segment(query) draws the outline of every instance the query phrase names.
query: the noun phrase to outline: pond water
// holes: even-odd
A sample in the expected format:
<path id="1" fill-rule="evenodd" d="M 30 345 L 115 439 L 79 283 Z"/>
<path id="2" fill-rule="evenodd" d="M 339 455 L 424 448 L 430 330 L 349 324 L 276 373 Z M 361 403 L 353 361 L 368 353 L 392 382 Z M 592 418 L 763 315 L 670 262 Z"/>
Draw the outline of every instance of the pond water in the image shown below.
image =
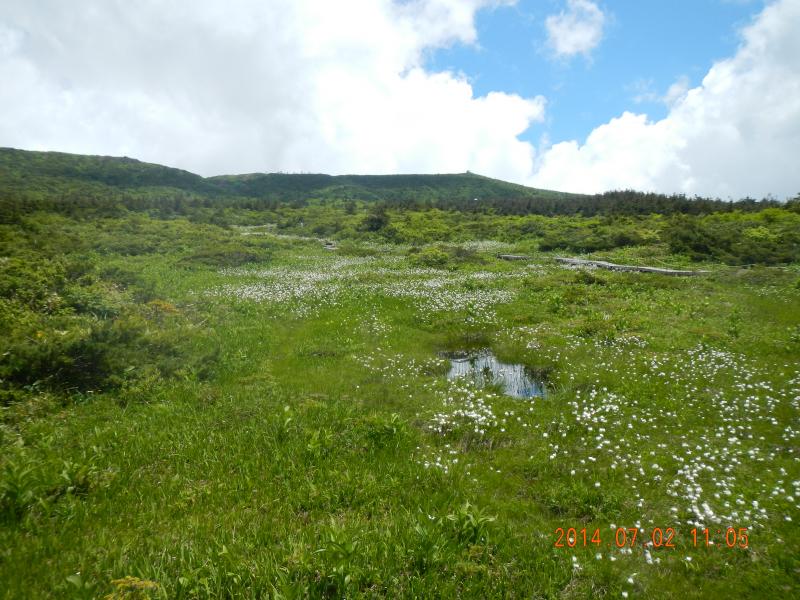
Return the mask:
<path id="1" fill-rule="evenodd" d="M 451 367 L 447 375 L 448 380 L 467 376 L 480 386 L 491 385 L 499 385 L 505 394 L 517 398 L 541 397 L 545 395 L 545 386 L 543 381 L 537 378 L 530 369 L 520 364 L 509 364 L 499 361 L 490 350 L 477 350 L 479 351 L 445 353 L 441 356 L 450 359 Z"/>

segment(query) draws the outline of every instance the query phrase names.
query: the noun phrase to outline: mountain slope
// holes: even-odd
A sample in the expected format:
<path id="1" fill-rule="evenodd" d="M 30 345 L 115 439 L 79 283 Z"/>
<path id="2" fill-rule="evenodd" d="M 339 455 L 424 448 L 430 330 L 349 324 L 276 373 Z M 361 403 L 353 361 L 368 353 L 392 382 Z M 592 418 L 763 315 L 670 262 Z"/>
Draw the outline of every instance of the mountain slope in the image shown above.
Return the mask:
<path id="1" fill-rule="evenodd" d="M 535 189 L 470 173 L 426 175 L 345 175 L 265 173 L 238 175 L 225 175 L 205 178 L 187 171 L 144 162 L 125 157 L 90 156 L 53 152 L 42 152 L 0 148 L 0 189 L 47 192 L 59 190 L 64 184 L 81 184 L 100 189 L 105 186 L 125 190 L 148 188 L 169 188 L 195 194 L 210 196 L 269 198 L 280 200 L 308 199 L 312 198 L 405 201 L 421 200 L 524 199 L 573 197 L 577 195 Z"/>
<path id="2" fill-rule="evenodd" d="M 583 215 L 709 214 L 714 212 L 738 210 L 749 212 L 783 205 L 769 198 L 759 202 L 748 198 L 736 202 L 625 190 L 593 195 L 583 195 L 532 188 L 470 173 L 452 174 L 346 175 L 266 173 L 204 177 L 187 171 L 123 157 L 91 156 L 0 148 L 0 201 L 19 204 L 18 212 L 23 210 L 22 203 L 33 200 L 57 204 L 67 200 L 73 203 L 97 206 L 110 198 L 136 198 L 139 207 L 157 208 L 168 202 L 179 203 L 190 198 L 209 208 L 223 204 L 254 209 L 272 208 L 285 203 L 360 201 L 385 201 L 396 207 L 408 208 L 433 206 L 445 210 L 491 212 L 496 214 Z"/>
<path id="3" fill-rule="evenodd" d="M 576 195 L 531 188 L 466 172 L 461 174 L 346 175 L 335 176 L 315 174 L 259 174 L 213 177 L 208 179 L 231 194 L 255 197 L 269 197 L 278 194 L 313 195 L 323 197 L 349 198 L 363 200 L 382 199 L 395 201 L 427 199 L 437 201 L 446 199 L 461 200 L 511 199 L 558 198 Z"/>
<path id="4" fill-rule="evenodd" d="M 0 186 L 7 188 L 43 189 L 58 188 L 60 184 L 81 182 L 87 184 L 124 188 L 161 187 L 174 188 L 197 193 L 213 193 L 217 190 L 201 176 L 182 170 L 144 162 L 125 157 L 92 156 L 52 152 L 27 151 L 0 147 Z"/>

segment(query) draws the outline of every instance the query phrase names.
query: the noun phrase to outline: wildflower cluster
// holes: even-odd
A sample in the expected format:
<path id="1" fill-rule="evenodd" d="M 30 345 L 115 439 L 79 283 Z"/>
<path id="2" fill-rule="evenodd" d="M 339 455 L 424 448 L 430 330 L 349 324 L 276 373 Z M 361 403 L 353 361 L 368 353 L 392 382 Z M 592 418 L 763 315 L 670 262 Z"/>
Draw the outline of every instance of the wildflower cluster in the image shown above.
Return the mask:
<path id="1" fill-rule="evenodd" d="M 800 480 L 798 476 L 797 431 L 794 420 L 780 417 L 796 413 L 800 399 L 797 373 L 788 378 L 789 366 L 785 365 L 783 384 L 772 381 L 774 375 L 738 354 L 699 346 L 681 354 L 649 357 L 631 353 L 625 361 L 597 361 L 598 371 L 611 372 L 620 383 L 618 391 L 599 384 L 574 390 L 574 399 L 567 403 L 568 410 L 561 414 L 560 439 L 550 439 L 550 459 L 564 461 L 573 476 L 598 479 L 611 475 L 625 480 L 645 523 L 706 528 L 746 527 L 755 528 L 767 526 L 771 520 L 794 520 L 800 507 Z M 664 399 L 654 404 L 648 396 L 657 394 Z M 781 447 L 767 441 L 780 439 Z M 625 387 L 636 392 L 623 393 Z"/>
<path id="2" fill-rule="evenodd" d="M 509 280 L 530 276 L 525 270 L 498 272 L 493 271 L 455 272 L 431 268 L 409 268 L 399 264 L 403 259 L 397 256 L 363 257 L 323 256 L 296 256 L 291 265 L 266 268 L 232 268 L 219 271 L 223 277 L 244 280 L 215 287 L 207 291 L 207 296 L 274 304 L 302 316 L 310 315 L 320 308 L 340 305 L 346 294 L 358 298 L 368 307 L 381 297 L 397 298 L 411 301 L 424 316 L 445 312 L 464 313 L 466 322 L 479 323 L 496 321 L 495 305 L 512 301 L 516 294 L 506 286 Z"/>

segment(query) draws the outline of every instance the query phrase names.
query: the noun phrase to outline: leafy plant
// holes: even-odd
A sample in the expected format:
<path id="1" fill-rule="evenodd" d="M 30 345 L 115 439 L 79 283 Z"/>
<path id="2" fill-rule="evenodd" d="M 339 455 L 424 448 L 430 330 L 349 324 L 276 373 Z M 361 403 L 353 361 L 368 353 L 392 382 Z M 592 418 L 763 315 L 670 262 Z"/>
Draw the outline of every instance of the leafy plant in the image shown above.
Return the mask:
<path id="1" fill-rule="evenodd" d="M 488 542 L 489 530 L 489 524 L 497 520 L 495 516 L 490 516 L 478 507 L 466 501 L 462 506 L 458 508 L 455 512 L 447 515 L 446 519 L 452 523 L 455 536 L 457 541 L 461 544 L 473 545 L 476 544 L 484 544 Z"/>
<path id="2" fill-rule="evenodd" d="M 0 515 L 3 519 L 14 521 L 20 519 L 26 510 L 38 500 L 36 490 L 37 485 L 34 476 L 34 468 L 28 461 L 24 461 L 20 455 L 7 455 L 0 470 Z"/>
<path id="3" fill-rule="evenodd" d="M 319 551 L 323 558 L 325 566 L 324 574 L 326 583 L 325 592 L 327 596 L 345 597 L 349 589 L 358 584 L 363 574 L 363 570 L 357 563 L 358 553 L 360 546 L 359 540 L 352 538 L 342 529 L 332 524 L 328 532 L 324 545 Z"/>

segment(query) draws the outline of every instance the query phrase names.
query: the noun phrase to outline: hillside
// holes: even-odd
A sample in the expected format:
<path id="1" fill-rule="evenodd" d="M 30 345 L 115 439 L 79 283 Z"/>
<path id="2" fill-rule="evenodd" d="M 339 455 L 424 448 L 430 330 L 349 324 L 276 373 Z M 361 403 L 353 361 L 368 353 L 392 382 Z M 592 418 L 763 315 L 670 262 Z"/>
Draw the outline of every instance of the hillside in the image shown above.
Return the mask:
<path id="1" fill-rule="evenodd" d="M 591 195 L 575 194 L 528 187 L 471 173 L 445 174 L 344 175 L 265 173 L 204 177 L 187 171 L 123 157 L 90 156 L 0 148 L 0 198 L 15 211 L 23 210 L 23 204 L 35 201 L 37 208 L 48 210 L 73 206 L 95 206 L 124 201 L 130 209 L 133 198 L 139 208 L 158 208 L 187 201 L 200 202 L 204 207 L 274 208 L 284 203 L 329 202 L 384 202 L 398 208 L 436 208 L 461 212 L 485 212 L 508 215 L 582 215 L 710 214 L 737 210 L 749 213 L 783 205 L 772 198 L 759 201 L 750 198 L 734 201 L 623 190 Z"/>
<path id="2" fill-rule="evenodd" d="M 141 161 L 126 157 L 89 156 L 54 152 L 42 152 L 0 148 L 0 183 L 4 190 L 47 191 L 61 191 L 63 187 L 78 184 L 109 187 L 125 190 L 149 188 L 168 188 L 194 194 L 215 197 L 240 197 L 283 200 L 319 198 L 325 199 L 384 200 L 400 202 L 418 200 L 440 201 L 447 199 L 467 200 L 504 199 L 513 200 L 542 198 L 549 199 L 572 197 L 576 195 L 531 188 L 470 173 L 425 175 L 345 175 L 265 173 L 238 175 L 224 175 L 206 178 L 187 171 Z"/>
<path id="3" fill-rule="evenodd" d="M 56 152 L 42 152 L 0 148 L 0 184 L 4 191 L 14 190 L 35 191 L 42 193 L 53 191 L 62 191 L 66 187 L 82 184 L 97 188 L 110 187 L 127 189 L 164 187 L 177 189 L 189 192 L 205 194 L 218 192 L 215 188 L 198 175 L 182 170 L 144 162 L 126 157 L 91 156 Z"/>
<path id="4" fill-rule="evenodd" d="M 564 193 L 527 187 L 467 172 L 460 174 L 345 175 L 335 176 L 316 174 L 259 174 L 215 177 L 208 179 L 226 192 L 236 195 L 252 197 L 272 197 L 280 195 L 287 197 L 313 196 L 332 199 L 385 200 L 394 202 L 460 200 L 487 200 L 554 199 L 579 196 Z"/>

